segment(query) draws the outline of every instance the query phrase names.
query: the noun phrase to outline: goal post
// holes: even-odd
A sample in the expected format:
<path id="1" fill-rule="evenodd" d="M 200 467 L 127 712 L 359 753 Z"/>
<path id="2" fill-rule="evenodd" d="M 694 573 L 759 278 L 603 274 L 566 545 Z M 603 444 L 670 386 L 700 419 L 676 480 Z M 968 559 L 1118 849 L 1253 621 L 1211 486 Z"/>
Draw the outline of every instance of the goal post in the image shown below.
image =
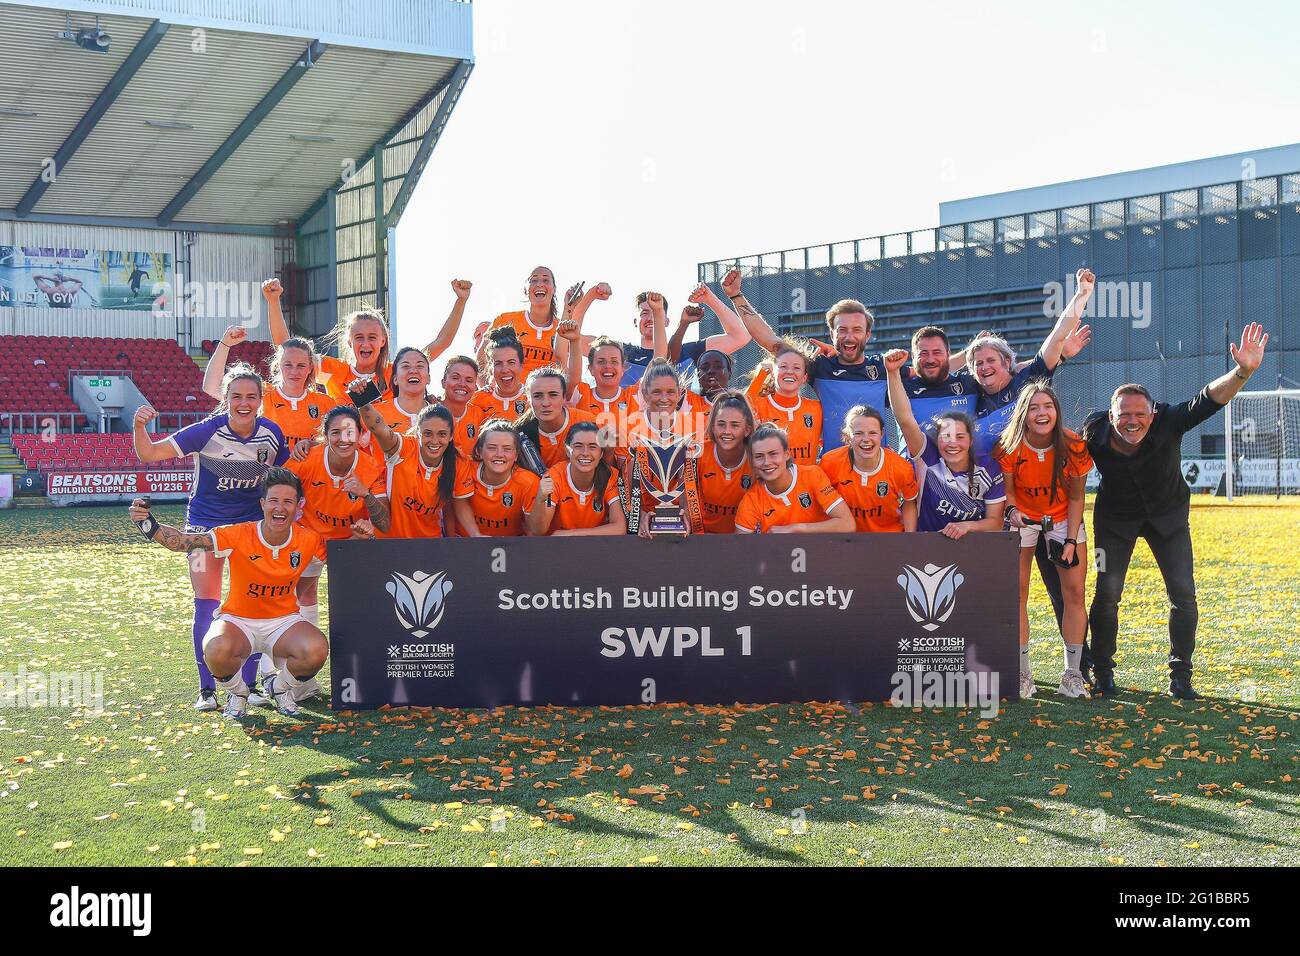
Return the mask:
<path id="1" fill-rule="evenodd" d="M 1224 411 L 1225 449 L 1224 484 L 1229 502 L 1238 496 L 1300 494 L 1300 389 L 1278 389 L 1267 391 L 1239 392 Z"/>

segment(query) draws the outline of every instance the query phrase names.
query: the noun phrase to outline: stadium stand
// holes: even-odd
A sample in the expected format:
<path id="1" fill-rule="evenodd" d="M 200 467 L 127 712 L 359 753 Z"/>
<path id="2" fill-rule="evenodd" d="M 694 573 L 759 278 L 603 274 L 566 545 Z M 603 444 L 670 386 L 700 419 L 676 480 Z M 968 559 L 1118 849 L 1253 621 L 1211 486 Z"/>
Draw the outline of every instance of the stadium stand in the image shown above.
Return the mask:
<path id="1" fill-rule="evenodd" d="M 75 429 L 85 428 L 86 419 L 69 395 L 70 372 L 127 374 L 145 397 L 164 416 L 208 414 L 217 403 L 202 392 L 202 370 L 174 340 L 116 338 L 0 335 L 0 418 L 7 412 L 54 412 L 75 414 Z"/>
<path id="2" fill-rule="evenodd" d="M 275 348 L 271 342 L 247 340 L 238 344 L 229 351 L 228 365 L 240 362 L 245 362 L 257 369 L 264 379 L 269 380 L 270 372 L 269 367 Z M 216 340 L 203 340 L 202 345 L 203 350 L 208 356 L 213 353 L 218 343 Z"/>
<path id="3" fill-rule="evenodd" d="M 43 436 L 35 434 L 15 434 L 11 440 L 15 451 L 28 469 L 46 474 L 59 471 L 120 471 L 181 469 L 193 466 L 190 457 L 170 459 L 145 466 L 134 455 L 131 435 L 127 434 L 88 434 Z"/>

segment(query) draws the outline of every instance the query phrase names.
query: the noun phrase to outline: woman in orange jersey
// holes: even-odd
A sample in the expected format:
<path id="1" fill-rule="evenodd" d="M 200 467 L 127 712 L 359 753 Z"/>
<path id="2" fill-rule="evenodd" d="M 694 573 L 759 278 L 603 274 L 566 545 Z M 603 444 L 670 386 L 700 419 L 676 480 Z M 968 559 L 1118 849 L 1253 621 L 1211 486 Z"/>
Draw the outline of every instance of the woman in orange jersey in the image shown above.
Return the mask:
<path id="1" fill-rule="evenodd" d="M 520 436 L 514 425 L 496 419 L 486 423 L 481 429 L 475 446 L 472 479 L 473 491 L 469 497 L 456 497 L 455 510 L 461 534 L 468 537 L 491 536 L 521 536 L 527 533 L 526 516 L 545 507 L 544 496 L 539 495 L 540 478 L 520 465 Z"/>
<path id="2" fill-rule="evenodd" d="M 627 526 L 613 472 L 606 460 L 599 428 L 594 421 L 581 421 L 566 430 L 567 460 L 556 464 L 540 479 L 538 494 L 542 508 L 530 512 L 526 519 L 529 533 L 535 535 L 568 536 L 626 535 Z"/>
<path id="3" fill-rule="evenodd" d="M 567 405 L 568 384 L 564 375 L 555 367 L 543 367 L 535 370 L 529 374 L 525 388 L 530 408 L 515 424 L 520 433 L 534 443 L 546 468 L 551 468 L 567 460 L 566 438 L 570 427 L 581 422 L 595 423 L 595 416 Z"/>
<path id="4" fill-rule="evenodd" d="M 554 273 L 548 267 L 539 266 L 530 273 L 525 291 L 528 305 L 525 309 L 500 314 L 492 320 L 489 333 L 499 329 L 510 329 L 521 346 L 522 377 L 537 368 L 554 364 L 564 365 L 568 355 L 556 340 L 556 331 L 560 316 Z M 557 347 L 562 351 L 557 357 Z"/>
<path id="5" fill-rule="evenodd" d="M 373 538 L 376 531 L 387 531 L 390 521 L 384 467 L 358 448 L 363 424 L 357 409 L 349 405 L 334 407 L 327 415 L 323 429 L 324 443 L 313 446 L 304 461 L 290 460 L 286 465 L 302 482 L 305 502 L 300 521 L 327 541 L 349 538 Z M 303 615 L 314 624 L 318 619 L 319 567 L 315 575 L 304 574 L 298 585 L 298 600 Z"/>
<path id="6" fill-rule="evenodd" d="M 853 514 L 857 532 L 915 532 L 917 524 L 917 501 L 919 489 L 913 465 L 897 453 L 883 446 L 884 417 L 876 408 L 858 404 L 847 412 L 842 433 L 846 444 L 825 454 L 818 463 Z"/>
<path id="7" fill-rule="evenodd" d="M 704 529 L 697 470 L 703 435 L 695 432 L 695 416 L 684 404 L 685 389 L 678 371 L 668 359 L 653 358 L 642 377 L 637 397 L 638 408 L 629 421 L 628 452 L 623 468 L 629 531 L 644 537 L 649 533 L 648 517 L 660 503 L 656 493 L 677 495 L 670 503 L 681 508 L 687 533 L 699 533 Z"/>
<path id="8" fill-rule="evenodd" d="M 602 335 L 595 339 L 587 353 L 588 369 L 594 381 L 594 386 L 569 376 L 571 393 L 570 404 L 575 408 L 592 414 L 600 427 L 607 447 L 625 448 L 629 415 L 636 406 L 636 385 L 620 385 L 626 368 L 622 344 Z"/>
<path id="9" fill-rule="evenodd" d="M 329 395 L 341 402 L 348 402 L 347 391 L 351 383 L 360 378 L 374 378 L 382 393 L 391 391 L 393 366 L 390 361 L 390 346 L 387 323 L 382 313 L 374 309 L 361 309 L 344 316 L 327 338 L 339 350 L 340 358 L 324 355 L 318 359 L 318 372 Z M 446 351 L 457 333 L 471 289 L 471 283 L 465 280 L 453 280 L 451 284 L 455 299 L 451 312 L 437 335 L 423 350 L 430 361 Z M 280 301 L 283 290 L 278 278 L 263 282 L 262 291 L 267 302 L 268 320 L 272 341 L 279 346 L 290 338 Z"/>
<path id="10" fill-rule="evenodd" d="M 261 520 L 218 526 L 205 532 L 187 533 L 159 523 L 150 513 L 147 499 L 135 498 L 128 512 L 143 534 L 169 550 L 182 553 L 206 552 L 227 560 L 230 581 L 227 596 L 203 638 L 203 657 L 218 686 L 227 692 L 224 716 L 237 720 L 247 713 L 249 689 L 240 672 L 245 662 L 255 652 L 274 659 L 279 672 L 264 683 L 264 690 L 283 714 L 297 715 L 299 692 L 322 667 L 328 655 L 328 643 L 322 632 L 302 615 L 295 593 L 299 579 L 317 568 L 324 557 L 324 540 L 312 530 L 293 521 L 302 501 L 302 486 L 297 476 L 284 467 L 272 467 L 261 480 Z"/>
<path id="11" fill-rule="evenodd" d="M 495 418 L 513 422 L 527 411 L 527 399 L 525 391 L 524 348 L 511 329 L 498 329 L 490 332 L 487 354 L 490 365 L 491 387 L 479 389 L 470 400 L 472 405 L 478 409 L 484 421 Z"/>
<path id="12" fill-rule="evenodd" d="M 714 397 L 708 420 L 707 437 L 698 462 L 698 485 L 705 533 L 732 533 L 736 530 L 735 519 L 738 505 L 753 484 L 748 445 L 755 428 L 754 414 L 743 394 L 736 391 L 724 391 Z"/>
<path id="13" fill-rule="evenodd" d="M 740 533 L 850 533 L 855 529 L 853 516 L 821 468 L 816 465 L 799 465 L 793 461 L 785 433 L 775 425 L 765 423 L 756 428 L 750 440 L 750 455 L 756 483 L 741 501 L 736 514 L 736 531 Z"/>
<path id="14" fill-rule="evenodd" d="M 360 415 L 386 458 L 386 489 L 390 524 L 384 528 L 377 527 L 378 538 L 442 537 L 456 534 L 456 512 L 447 504 L 472 495 L 471 467 L 458 451 L 452 437 L 455 421 L 451 411 L 439 403 L 424 406 L 411 429 L 400 432 L 390 427 L 370 403 L 359 407 Z"/>
<path id="15" fill-rule="evenodd" d="M 792 343 L 782 340 L 774 354 L 764 361 L 750 383 L 747 393 L 758 423 L 771 422 L 786 432 L 793 460 L 798 464 L 815 464 L 821 455 L 822 407 L 819 400 L 804 396 L 802 392 L 810 380 L 812 362 L 807 353 Z"/>
<path id="16" fill-rule="evenodd" d="M 401 435 L 414 428 L 421 412 L 432 401 L 429 394 L 430 378 L 430 363 L 426 355 L 419 349 L 408 346 L 399 350 L 394 359 L 392 380 L 393 391 L 371 405 L 389 427 Z M 378 462 L 382 463 L 387 456 L 368 433 L 362 438 L 369 454 Z"/>
<path id="17" fill-rule="evenodd" d="M 470 403 L 477 389 L 479 365 L 472 357 L 456 354 L 448 359 L 445 366 L 441 384 L 443 395 L 441 402 L 452 413 L 454 422 L 453 440 L 463 460 L 471 458 L 478 430 L 485 419 L 483 409 Z"/>
<path id="18" fill-rule="evenodd" d="M 1020 533 L 1020 679 L 1022 699 L 1037 693 L 1030 671 L 1028 650 L 1029 632 L 1027 602 L 1034 556 L 1040 535 L 1046 537 L 1050 561 L 1057 565 L 1064 607 L 1061 621 L 1065 666 L 1058 692 L 1067 697 L 1088 697 L 1080 667 L 1087 618 L 1084 604 L 1087 560 L 1083 560 L 1086 537 L 1083 519 L 1086 478 L 1093 465 L 1083 438 L 1063 426 L 1058 395 L 1045 381 L 1028 383 L 1020 394 L 1009 421 L 993 449 L 993 457 L 1003 472 L 1007 503 L 1005 512 L 1009 525 Z"/>
<path id="19" fill-rule="evenodd" d="M 325 414 L 340 403 L 318 388 L 316 381 L 317 354 L 310 339 L 295 337 L 286 340 L 277 347 L 270 364 L 270 389 L 264 390 L 261 415 L 279 426 L 291 452 L 299 441 L 310 438 L 318 433 Z M 247 330 L 238 325 L 227 328 L 213 352 L 204 373 L 203 391 L 219 401 L 222 399 L 222 383 L 230 349 L 247 338 Z"/>

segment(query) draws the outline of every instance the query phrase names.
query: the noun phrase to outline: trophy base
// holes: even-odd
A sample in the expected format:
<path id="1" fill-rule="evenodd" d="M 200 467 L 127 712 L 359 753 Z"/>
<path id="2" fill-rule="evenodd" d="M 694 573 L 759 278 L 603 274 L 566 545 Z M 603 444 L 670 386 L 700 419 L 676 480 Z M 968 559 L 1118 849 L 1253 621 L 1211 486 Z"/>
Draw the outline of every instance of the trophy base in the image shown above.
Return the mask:
<path id="1" fill-rule="evenodd" d="M 680 507 L 676 505 L 659 505 L 648 516 L 647 532 L 650 537 L 662 538 L 687 537 L 689 532 L 685 517 Z"/>

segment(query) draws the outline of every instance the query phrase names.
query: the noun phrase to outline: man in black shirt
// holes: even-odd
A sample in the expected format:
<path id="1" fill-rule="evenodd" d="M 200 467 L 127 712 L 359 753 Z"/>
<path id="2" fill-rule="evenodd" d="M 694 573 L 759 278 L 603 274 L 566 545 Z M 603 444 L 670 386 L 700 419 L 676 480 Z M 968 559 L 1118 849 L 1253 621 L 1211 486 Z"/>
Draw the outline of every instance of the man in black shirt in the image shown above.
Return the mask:
<path id="1" fill-rule="evenodd" d="M 1261 363 L 1268 337 L 1259 324 L 1251 323 L 1243 329 L 1240 345 L 1229 345 L 1235 367 L 1206 386 L 1197 396 L 1178 405 L 1156 404 L 1147 388 L 1133 383 L 1115 390 L 1108 413 L 1095 413 L 1084 423 L 1083 434 L 1101 479 L 1094 509 L 1093 528 L 1098 576 L 1089 618 L 1095 671 L 1094 693 L 1114 694 L 1113 662 L 1118 632 L 1118 608 L 1132 552 L 1139 536 L 1146 539 L 1163 577 L 1170 602 L 1170 695 L 1182 699 L 1198 699 L 1191 677 L 1198 613 L 1194 580 L 1189 508 L 1191 495 L 1181 473 L 1181 436 L 1212 416 L 1234 397 Z"/>

